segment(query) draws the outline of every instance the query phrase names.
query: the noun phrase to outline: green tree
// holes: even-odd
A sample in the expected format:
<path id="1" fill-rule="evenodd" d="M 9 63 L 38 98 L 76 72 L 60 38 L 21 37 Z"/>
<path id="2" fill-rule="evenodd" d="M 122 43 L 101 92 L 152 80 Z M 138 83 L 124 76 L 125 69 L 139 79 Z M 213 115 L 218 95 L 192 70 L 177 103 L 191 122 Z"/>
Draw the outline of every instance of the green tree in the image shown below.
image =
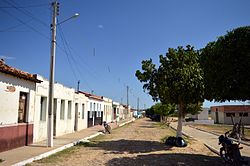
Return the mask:
<path id="1" fill-rule="evenodd" d="M 176 108 L 175 104 L 167 104 L 157 103 L 151 107 L 151 109 L 153 113 L 153 114 L 157 114 L 161 116 L 161 121 L 165 121 L 165 118 L 174 113 L 176 109 Z"/>
<path id="2" fill-rule="evenodd" d="M 187 113 L 187 108 L 191 108 L 192 105 L 197 105 L 201 102 L 203 102 L 204 89 L 203 78 L 203 72 L 200 65 L 200 59 L 199 52 L 192 47 L 188 45 L 186 49 L 182 47 L 178 47 L 177 49 L 169 48 L 165 56 L 160 55 L 160 66 L 156 70 L 156 65 L 152 63 L 152 59 L 148 60 L 142 61 L 142 72 L 139 70 L 136 71 L 136 76 L 140 82 L 144 83 L 143 87 L 152 97 L 154 101 L 160 100 L 164 105 L 169 103 L 178 105 L 178 116 L 177 137 L 182 137 L 182 123 L 184 115 Z M 192 107 L 192 110 L 197 107 Z"/>
<path id="3" fill-rule="evenodd" d="M 250 27 L 249 26 L 245 27 L 241 27 L 233 30 L 229 32 L 225 35 L 218 38 L 218 40 L 207 44 L 205 48 L 201 50 L 201 62 L 204 72 L 205 94 L 205 98 L 211 101 L 214 100 L 220 102 L 228 101 L 233 100 L 240 100 L 244 101 L 250 99 L 250 72 L 247 70 L 250 69 Z"/>

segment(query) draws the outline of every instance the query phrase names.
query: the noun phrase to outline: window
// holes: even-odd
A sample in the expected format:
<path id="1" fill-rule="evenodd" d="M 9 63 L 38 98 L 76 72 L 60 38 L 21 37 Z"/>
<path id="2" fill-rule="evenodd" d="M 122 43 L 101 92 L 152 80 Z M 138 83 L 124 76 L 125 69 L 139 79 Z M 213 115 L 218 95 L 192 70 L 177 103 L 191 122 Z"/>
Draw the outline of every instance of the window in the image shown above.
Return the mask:
<path id="1" fill-rule="evenodd" d="M 97 111 L 95 109 L 95 104 L 97 103 L 95 103 L 94 102 L 93 111 Z"/>
<path id="2" fill-rule="evenodd" d="M 65 100 L 61 100 L 61 104 L 60 115 L 60 119 L 63 120 L 64 119 L 65 111 Z"/>
<path id="3" fill-rule="evenodd" d="M 245 113 L 239 113 L 239 116 L 242 117 L 243 116 L 244 117 L 248 117 L 248 113 L 247 112 Z"/>
<path id="4" fill-rule="evenodd" d="M 94 117 L 92 116 L 93 114 L 92 113 L 94 112 L 90 111 L 89 114 L 89 118 L 90 118 Z"/>
<path id="5" fill-rule="evenodd" d="M 82 104 L 82 119 L 84 119 L 84 104 Z"/>
<path id="6" fill-rule="evenodd" d="M 41 97 L 40 106 L 40 121 L 46 121 L 46 114 L 47 102 L 47 98 L 45 97 Z"/>
<path id="7" fill-rule="evenodd" d="M 96 110 L 97 112 L 99 109 L 99 104 L 97 102 L 96 107 L 97 107 Z"/>
<path id="8" fill-rule="evenodd" d="M 92 111 L 92 102 L 90 102 L 90 111 Z"/>
<path id="9" fill-rule="evenodd" d="M 230 116 L 235 117 L 235 113 L 226 113 L 226 117 L 232 117 Z"/>
<path id="10" fill-rule="evenodd" d="M 117 114 L 119 114 L 119 108 L 117 108 Z"/>
<path id="11" fill-rule="evenodd" d="M 101 117 L 101 111 L 97 111 L 97 116 L 95 117 Z"/>
<path id="12" fill-rule="evenodd" d="M 68 101 L 68 119 L 71 119 L 71 115 L 72 105 L 72 101 Z"/>

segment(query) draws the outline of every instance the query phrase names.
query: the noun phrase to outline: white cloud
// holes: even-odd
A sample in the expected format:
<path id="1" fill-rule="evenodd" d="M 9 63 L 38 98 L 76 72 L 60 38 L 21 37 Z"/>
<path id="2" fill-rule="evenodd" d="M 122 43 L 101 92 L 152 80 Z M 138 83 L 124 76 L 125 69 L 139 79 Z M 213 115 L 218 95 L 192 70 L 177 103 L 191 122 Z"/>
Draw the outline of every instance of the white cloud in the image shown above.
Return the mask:
<path id="1" fill-rule="evenodd" d="M 103 29 L 104 27 L 104 26 L 100 24 L 99 26 L 98 24 L 98 28 Z"/>
<path id="2" fill-rule="evenodd" d="M 8 56 L 0 55 L 0 59 L 10 59 L 8 60 L 13 59 L 17 59 L 14 57 Z"/>

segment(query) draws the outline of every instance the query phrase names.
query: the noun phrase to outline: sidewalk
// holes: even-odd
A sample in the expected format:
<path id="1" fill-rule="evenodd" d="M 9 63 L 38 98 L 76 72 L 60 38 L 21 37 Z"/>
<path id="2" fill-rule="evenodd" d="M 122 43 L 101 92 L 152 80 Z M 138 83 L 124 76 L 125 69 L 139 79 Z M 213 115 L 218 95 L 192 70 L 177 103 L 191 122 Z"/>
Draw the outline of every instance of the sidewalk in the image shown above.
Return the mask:
<path id="1" fill-rule="evenodd" d="M 219 154 L 219 150 L 221 146 L 219 145 L 218 144 L 218 136 L 210 133 L 193 128 L 185 125 L 183 125 L 183 134 L 194 138 L 202 142 L 203 143 L 212 150 Z M 250 146 L 244 145 L 242 144 L 239 146 L 244 148 L 240 150 L 242 151 L 241 152 L 242 156 L 244 156 L 248 158 L 249 161 L 250 157 Z M 170 125 L 172 128 L 177 129 L 177 122 L 172 122 Z"/>
<path id="2" fill-rule="evenodd" d="M 35 160 L 38 160 L 70 147 L 75 145 L 76 144 L 81 141 L 88 141 L 88 139 L 95 137 L 103 133 L 98 131 L 104 130 L 103 126 L 100 125 L 89 128 L 87 128 L 77 132 L 68 134 L 61 136 L 55 137 L 54 140 L 54 147 L 50 148 L 47 147 L 47 145 L 46 140 L 41 142 L 35 143 L 31 145 L 18 148 L 0 153 L 0 159 L 4 160 L 5 161 L 1 162 L 0 163 L 1 166 L 19 165 L 24 165 L 31 162 Z M 135 120 L 131 118 L 132 119 L 129 119 L 117 122 L 117 124 L 113 123 L 110 123 L 111 128 L 113 129 L 131 122 Z"/>

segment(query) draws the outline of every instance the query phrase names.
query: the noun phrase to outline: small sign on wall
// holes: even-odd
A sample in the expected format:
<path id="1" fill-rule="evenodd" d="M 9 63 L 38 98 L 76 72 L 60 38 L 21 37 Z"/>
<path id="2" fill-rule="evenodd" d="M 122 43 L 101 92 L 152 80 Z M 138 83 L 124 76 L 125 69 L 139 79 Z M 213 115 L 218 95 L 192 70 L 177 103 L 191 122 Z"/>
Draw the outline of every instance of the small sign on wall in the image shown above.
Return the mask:
<path id="1" fill-rule="evenodd" d="M 13 86 L 6 86 L 6 90 L 4 91 L 9 92 L 15 92 L 16 90 L 17 89 Z"/>

